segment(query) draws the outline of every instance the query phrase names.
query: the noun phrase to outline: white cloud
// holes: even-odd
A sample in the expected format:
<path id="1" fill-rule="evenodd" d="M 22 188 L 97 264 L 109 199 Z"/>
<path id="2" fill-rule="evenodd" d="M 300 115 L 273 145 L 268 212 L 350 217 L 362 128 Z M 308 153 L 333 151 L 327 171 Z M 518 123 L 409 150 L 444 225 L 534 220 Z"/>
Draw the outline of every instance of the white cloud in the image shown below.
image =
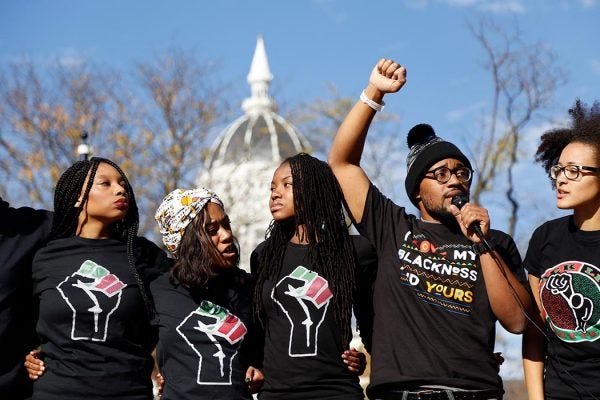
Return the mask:
<path id="1" fill-rule="evenodd" d="M 57 56 L 58 61 L 62 66 L 72 68 L 78 67 L 86 63 L 87 57 L 83 54 L 75 50 L 71 49 L 67 49 Z"/>
<path id="2" fill-rule="evenodd" d="M 593 59 L 591 62 L 592 70 L 595 74 L 600 75 L 600 59 Z"/>
<path id="3" fill-rule="evenodd" d="M 526 10 L 523 0 L 405 0 L 404 2 L 408 7 L 417 8 L 424 8 L 432 4 L 443 4 L 450 7 L 465 8 L 476 8 L 482 11 L 498 14 L 509 13 L 524 13 Z M 577 0 L 584 2 L 595 2 L 599 0 Z"/>
<path id="4" fill-rule="evenodd" d="M 443 2 L 444 2 L 451 6 L 466 7 L 472 6 L 477 4 L 481 2 L 478 0 L 443 0 Z"/>
<path id="5" fill-rule="evenodd" d="M 348 15 L 344 10 L 343 4 L 339 4 L 338 0 L 313 0 L 313 2 L 321 11 L 332 19 L 338 24 L 342 23 L 348 19 Z"/>
<path id="6" fill-rule="evenodd" d="M 523 3 L 518 0 L 512 1 L 496 1 L 488 2 L 481 4 L 480 8 L 485 11 L 488 11 L 496 14 L 511 13 L 525 13 L 525 7 Z"/>
<path id="7" fill-rule="evenodd" d="M 451 110 L 446 113 L 446 119 L 452 122 L 458 121 L 466 117 L 471 118 L 474 114 L 478 114 L 485 106 L 487 104 L 483 101 L 478 101 L 480 102 L 473 103 L 457 109 Z"/>

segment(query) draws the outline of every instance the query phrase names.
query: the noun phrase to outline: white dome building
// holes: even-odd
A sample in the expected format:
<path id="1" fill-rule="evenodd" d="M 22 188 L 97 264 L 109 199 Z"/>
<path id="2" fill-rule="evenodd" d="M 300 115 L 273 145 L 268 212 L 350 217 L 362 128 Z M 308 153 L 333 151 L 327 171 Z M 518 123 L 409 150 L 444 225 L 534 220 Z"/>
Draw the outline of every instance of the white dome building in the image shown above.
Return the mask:
<path id="1" fill-rule="evenodd" d="M 273 172 L 283 159 L 309 149 L 308 142 L 296 129 L 277 113 L 277 107 L 274 101 L 269 95 L 269 85 L 273 78 L 269 66 L 263 39 L 259 36 L 247 80 L 251 89 L 251 96 L 243 101 L 242 106 L 244 114 L 231 123 L 218 137 L 211 149 L 207 159 L 206 169 L 199 178 L 198 184 L 213 189 L 223 200 L 232 223 L 232 228 L 240 243 L 241 253 L 240 267 L 248 270 L 251 251 L 264 239 L 265 232 L 272 218 L 268 208 L 269 191 Z"/>

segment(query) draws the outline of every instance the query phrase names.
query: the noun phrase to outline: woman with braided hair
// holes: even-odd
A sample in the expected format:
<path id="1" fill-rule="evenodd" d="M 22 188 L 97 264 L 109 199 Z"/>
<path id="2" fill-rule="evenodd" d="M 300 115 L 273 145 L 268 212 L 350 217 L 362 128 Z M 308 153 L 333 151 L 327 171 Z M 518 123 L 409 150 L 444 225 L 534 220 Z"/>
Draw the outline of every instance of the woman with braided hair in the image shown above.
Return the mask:
<path id="1" fill-rule="evenodd" d="M 550 130 L 542 135 L 536 157 L 550 177 L 555 191 L 557 208 L 565 210 L 573 210 L 571 214 L 544 223 L 536 229 L 530 240 L 524 263 L 529 273 L 529 281 L 539 312 L 536 324 L 530 324 L 523 338 L 523 360 L 526 383 L 530 400 L 548 399 L 553 400 L 600 399 L 600 371 L 598 367 L 600 358 L 600 124 L 600 103 L 596 101 L 590 109 L 578 99 L 570 112 L 572 126 Z"/>
<path id="2" fill-rule="evenodd" d="M 166 254 L 155 245 L 137 235 L 139 217 L 134 193 L 123 171 L 113 161 L 95 157 L 89 160 L 76 162 L 62 174 L 56 186 L 54 199 L 55 211 L 49 242 L 36 253 L 32 266 L 34 295 L 40 303 L 37 330 L 41 344 L 42 367 L 37 375 L 29 376 L 35 379 L 33 399 L 78 399 L 97 397 L 116 399 L 145 400 L 152 398 L 151 374 L 153 366 L 152 351 L 158 338 L 150 325 L 153 307 L 148 285 L 167 264 Z"/>
<path id="3" fill-rule="evenodd" d="M 344 214 L 341 191 L 328 165 L 307 154 L 301 153 L 285 160 L 276 170 L 272 179 L 269 205 L 273 220 L 267 232 L 267 239 L 256 248 L 251 257 L 251 268 L 257 282 L 254 297 L 255 313 L 264 329 L 264 353 L 263 368 L 265 383 L 259 394 L 259 399 L 338 399 L 351 400 L 364 398 L 357 376 L 364 370 L 364 354 L 348 350 L 351 334 L 351 318 L 355 285 L 354 276 L 358 261 Z M 370 248 L 366 247 L 365 255 L 369 255 Z"/>

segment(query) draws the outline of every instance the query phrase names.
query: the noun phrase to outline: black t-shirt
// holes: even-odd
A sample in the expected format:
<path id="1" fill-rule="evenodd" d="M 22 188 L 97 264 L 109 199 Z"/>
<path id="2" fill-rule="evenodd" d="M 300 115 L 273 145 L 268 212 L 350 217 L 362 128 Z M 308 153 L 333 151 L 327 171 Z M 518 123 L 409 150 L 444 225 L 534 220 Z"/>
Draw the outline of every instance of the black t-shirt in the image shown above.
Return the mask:
<path id="1" fill-rule="evenodd" d="M 156 331 L 151 328 L 147 312 L 136 280 L 127 260 L 125 243 L 111 239 L 100 240 L 73 237 L 52 241 L 35 255 L 33 266 L 34 295 L 39 301 L 39 315 L 37 331 L 41 341 L 42 355 L 46 366 L 45 373 L 35 382 L 33 399 L 73 399 L 96 398 L 125 399 L 152 399 L 152 385 L 150 377 L 153 366 L 152 351 L 156 343 Z M 158 275 L 157 266 L 166 258 L 164 253 L 153 244 L 142 238 L 138 238 L 135 243 L 136 253 L 136 267 L 143 281 L 147 283 Z"/>
<path id="2" fill-rule="evenodd" d="M 600 399 L 600 287 L 600 231 L 581 231 L 576 228 L 571 217 L 563 217 L 544 224 L 537 228 L 530 240 L 524 264 L 530 274 L 540 279 L 539 293 L 547 328 L 546 333 L 548 337 L 545 379 L 545 393 L 553 399 Z"/>
<path id="3" fill-rule="evenodd" d="M 349 372 L 342 360 L 341 355 L 345 349 L 340 344 L 339 338 L 342 334 L 333 314 L 333 295 L 326 278 L 315 272 L 315 267 L 307 264 L 307 246 L 288 243 L 283 261 L 280 275 L 277 282 L 266 281 L 263 288 L 262 297 L 266 319 L 263 369 L 265 376 L 265 383 L 259 395 L 260 400 L 276 399 L 301 400 L 312 399 L 345 400 L 364 399 L 363 393 L 358 383 L 358 377 Z M 264 246 L 264 241 L 256 248 L 251 257 L 252 272 L 255 276 L 260 267 L 258 261 Z"/>
<path id="4" fill-rule="evenodd" d="M 0 198 L 0 399 L 23 399 L 31 396 L 32 383 L 27 376 L 23 363 L 25 354 L 37 346 L 34 316 L 31 298 L 31 262 L 34 254 L 50 231 L 52 214 L 47 211 L 24 207 L 16 209 L 11 207 Z"/>
<path id="5" fill-rule="evenodd" d="M 246 392 L 244 378 L 249 365 L 257 366 L 252 361 L 253 345 L 249 339 L 252 321 L 252 296 L 253 286 L 250 275 L 236 268 L 231 270 L 225 270 L 215 277 L 203 288 L 186 289 L 167 273 L 152 283 L 151 288 L 157 311 L 157 317 L 153 323 L 159 327 L 159 342 L 157 350 L 157 359 L 161 373 L 166 381 L 162 397 L 165 400 L 173 399 L 234 400 L 251 399 L 250 395 Z"/>
<path id="6" fill-rule="evenodd" d="M 372 351 L 372 336 L 374 312 L 373 307 L 373 291 L 377 270 L 377 257 L 375 249 L 367 239 L 359 235 L 352 235 L 351 237 L 357 263 L 355 274 L 355 282 L 356 290 L 353 297 L 354 313 L 357 323 L 357 328 L 364 346 L 369 353 Z"/>
<path id="7" fill-rule="evenodd" d="M 374 321 L 370 392 L 379 388 L 407 389 L 425 385 L 441 385 L 466 389 L 502 389 L 502 381 L 498 374 L 493 353 L 496 319 L 490 307 L 478 258 L 467 238 L 458 231 L 454 231 L 442 224 L 425 222 L 408 213 L 371 186 L 368 194 L 362 221 L 356 228 L 374 244 L 378 257 L 378 269 L 374 291 Z M 525 280 L 517 249 L 510 236 L 498 231 L 492 231 L 490 241 L 521 280 Z"/>

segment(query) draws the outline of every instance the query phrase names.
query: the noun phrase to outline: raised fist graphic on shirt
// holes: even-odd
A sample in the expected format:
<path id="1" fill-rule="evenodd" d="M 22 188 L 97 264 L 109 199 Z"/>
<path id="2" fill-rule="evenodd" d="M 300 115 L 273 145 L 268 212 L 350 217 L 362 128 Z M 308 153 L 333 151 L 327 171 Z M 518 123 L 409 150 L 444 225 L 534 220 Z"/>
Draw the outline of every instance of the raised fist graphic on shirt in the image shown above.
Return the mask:
<path id="1" fill-rule="evenodd" d="M 110 316 L 119 306 L 123 289 L 127 285 L 107 269 L 90 260 L 86 260 L 78 270 L 58 285 L 57 289 L 73 312 L 71 338 L 75 340 L 105 341 L 108 333 Z"/>
<path id="2" fill-rule="evenodd" d="M 226 309 L 209 301 L 202 301 L 199 307 L 188 315 L 177 328 L 178 332 L 199 357 L 197 377 L 197 384 L 222 385 L 231 385 L 232 363 L 240 344 L 248 330 L 241 320 Z M 207 346 L 207 339 L 210 344 Z"/>
<path id="3" fill-rule="evenodd" d="M 278 296 L 271 295 L 273 299 L 285 313 L 290 322 L 289 355 L 293 357 L 313 356 L 317 354 L 318 346 L 318 336 L 319 328 L 324 319 L 328 306 L 333 295 L 328 285 L 328 281 L 316 273 L 302 266 L 298 266 L 291 274 L 281 279 L 276 286 Z"/>
<path id="4" fill-rule="evenodd" d="M 574 330 L 583 332 L 587 332 L 587 325 L 593 313 L 594 305 L 593 301 L 584 294 L 576 292 L 573 287 L 573 283 L 571 275 L 567 274 L 560 274 L 550 276 L 547 281 L 546 286 L 553 295 L 561 295 L 572 311 L 574 319 L 576 325 Z"/>

